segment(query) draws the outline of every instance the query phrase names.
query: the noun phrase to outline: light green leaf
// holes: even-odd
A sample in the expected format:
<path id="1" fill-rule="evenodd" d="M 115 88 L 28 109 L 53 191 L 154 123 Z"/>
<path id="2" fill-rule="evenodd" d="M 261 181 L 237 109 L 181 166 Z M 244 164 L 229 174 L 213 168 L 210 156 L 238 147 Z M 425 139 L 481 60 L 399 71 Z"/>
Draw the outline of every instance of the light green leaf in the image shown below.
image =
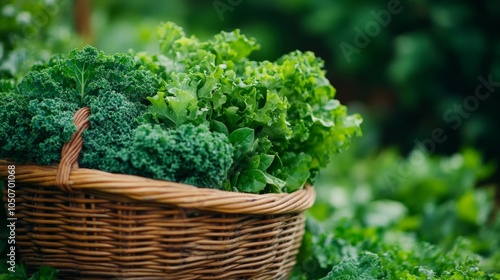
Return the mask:
<path id="1" fill-rule="evenodd" d="M 227 136 L 229 135 L 228 129 L 227 128 L 225 124 L 216 120 L 211 120 L 211 127 L 213 131 L 221 133 Z"/>
<path id="2" fill-rule="evenodd" d="M 264 173 L 266 180 L 266 182 L 270 188 L 271 192 L 278 193 L 282 192 L 283 187 L 286 185 L 286 182 L 276 177 L 271 175 L 268 173 Z"/>
<path id="3" fill-rule="evenodd" d="M 458 216 L 462 219 L 473 224 L 480 225 L 484 225 L 487 220 L 492 207 L 492 196 L 491 192 L 487 189 L 472 190 L 472 188 L 458 198 L 456 209 Z"/>
<path id="4" fill-rule="evenodd" d="M 235 150 L 234 157 L 236 162 L 240 160 L 251 151 L 252 145 L 254 142 L 254 130 L 250 128 L 241 128 L 234 131 L 229 135 L 229 139 L 230 143 L 234 146 Z"/>
<path id="5" fill-rule="evenodd" d="M 264 154 L 260 155 L 260 162 L 259 169 L 263 171 L 266 171 L 270 166 L 274 160 L 275 156 L 273 155 Z"/>
<path id="6" fill-rule="evenodd" d="M 286 192 L 292 192 L 301 188 L 306 182 L 310 175 L 310 165 L 312 159 L 310 155 L 303 153 L 298 154 L 290 153 L 286 153 L 281 159 L 285 167 L 281 169 L 283 173 L 281 177 L 286 181 Z"/>
<path id="7" fill-rule="evenodd" d="M 197 99 L 195 95 L 191 92 L 183 90 L 172 90 L 175 92 L 175 96 L 167 96 L 166 98 L 168 105 L 171 110 L 169 110 L 169 117 L 173 120 L 177 127 L 183 124 L 190 118 L 196 118 L 192 115 L 197 113 Z M 188 116 L 191 115 L 191 117 Z"/>
<path id="8" fill-rule="evenodd" d="M 151 97 L 147 97 L 147 99 L 151 102 L 151 106 L 148 107 L 148 114 L 158 123 L 165 122 L 168 126 L 173 127 L 175 127 L 175 121 L 169 116 L 170 114 L 169 109 L 165 101 L 164 94 L 163 92 L 158 92 L 157 96 Z"/>
<path id="9" fill-rule="evenodd" d="M 258 193 L 265 188 L 266 184 L 266 178 L 265 174 L 261 170 L 255 169 L 248 169 L 250 170 L 245 170 L 240 174 L 239 179 L 236 186 L 239 191 L 251 193 Z"/>
<path id="10" fill-rule="evenodd" d="M 98 64 L 99 58 L 103 56 L 103 54 L 98 52 L 97 49 L 87 46 L 81 51 L 75 49 L 71 51 L 63 67 L 65 74 L 71 76 L 75 81 L 77 86 L 76 88 L 80 96 L 80 103 L 83 104 L 85 96 L 88 92 L 88 83 L 95 71 L 94 67 Z"/>
<path id="11" fill-rule="evenodd" d="M 248 169 L 259 169 L 260 163 L 260 156 L 258 155 L 256 155 L 252 157 L 248 165 Z"/>
<path id="12" fill-rule="evenodd" d="M 173 45 L 175 41 L 186 36 L 182 28 L 178 26 L 172 22 L 166 22 L 166 23 L 158 27 L 157 31 L 157 35 L 159 39 L 160 51 L 161 53 L 166 54 L 171 50 Z"/>

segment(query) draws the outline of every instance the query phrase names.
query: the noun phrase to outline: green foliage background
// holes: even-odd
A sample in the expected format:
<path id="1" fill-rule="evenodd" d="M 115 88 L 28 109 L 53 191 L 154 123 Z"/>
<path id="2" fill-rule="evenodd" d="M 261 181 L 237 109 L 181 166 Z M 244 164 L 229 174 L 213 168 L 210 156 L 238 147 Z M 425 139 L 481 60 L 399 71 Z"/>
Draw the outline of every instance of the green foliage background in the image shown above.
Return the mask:
<path id="1" fill-rule="evenodd" d="M 381 256 L 388 243 L 381 237 L 396 231 L 391 242 L 410 233 L 412 241 L 433 243 L 441 250 L 450 250 L 459 236 L 467 238 L 465 248 L 481 256 L 480 267 L 488 271 L 500 271 L 498 205 L 500 176 L 495 161 L 500 158 L 498 120 L 500 68 L 500 2 L 492 0 L 469 1 L 391 0 L 352 1 L 342 0 L 216 0 L 212 1 L 180 0 L 159 1 L 153 0 L 136 1 L 130 0 L 89 1 L 91 35 L 79 36 L 74 18 L 84 10 L 75 10 L 76 0 L 8 0 L 0 5 L 0 77 L 20 77 L 35 60 L 48 58 L 51 53 L 64 52 L 89 43 L 108 53 L 131 49 L 157 52 L 155 30 L 160 21 L 173 21 L 184 27 L 187 33 L 205 39 L 221 30 L 230 31 L 238 27 L 245 34 L 256 38 L 262 47 L 251 58 L 273 60 L 293 50 L 311 51 L 325 60 L 328 77 L 337 90 L 337 99 L 348 104 L 351 112 L 360 112 L 364 119 L 362 140 L 356 142 L 350 151 L 335 158 L 331 166 L 324 170 L 317 184 L 318 201 L 310 212 L 309 232 L 316 235 L 315 226 L 332 229 L 341 244 L 335 248 L 358 248 L 360 253 L 352 261 L 374 260 L 365 250 Z M 351 237 L 342 235 L 342 224 L 346 228 L 358 228 L 361 236 L 378 239 L 376 247 L 357 246 Z M 338 259 L 311 273 L 305 271 L 308 277 L 323 277 L 340 269 Z M 306 250 L 302 252 L 303 264 L 312 264 L 325 254 Z M 427 141 L 427 154 L 415 147 L 421 141 Z M 479 100 L 475 90 L 481 85 L 481 94 L 490 94 L 483 100 Z M 387 17 L 388 5 L 400 11 Z M 432 140 L 437 128 L 441 132 L 440 141 Z M 299 262 L 297 277 L 305 274 Z M 330 252 L 333 259 L 343 255 Z M 481 79 L 492 81 L 490 88 Z M 347 44 L 352 53 L 345 54 Z M 373 234 L 380 229 L 384 234 Z M 352 262 L 341 268 L 347 269 Z"/>

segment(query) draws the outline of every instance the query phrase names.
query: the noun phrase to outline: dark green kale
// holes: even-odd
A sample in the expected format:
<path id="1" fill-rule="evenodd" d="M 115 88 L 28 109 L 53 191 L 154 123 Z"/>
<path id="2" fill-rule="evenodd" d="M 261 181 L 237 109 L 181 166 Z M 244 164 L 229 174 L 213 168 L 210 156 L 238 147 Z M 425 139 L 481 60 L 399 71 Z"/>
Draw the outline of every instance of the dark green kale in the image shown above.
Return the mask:
<path id="1" fill-rule="evenodd" d="M 61 97 L 66 102 L 77 103 L 80 107 L 87 106 L 89 97 L 101 95 L 101 91 L 108 92 L 115 91 L 123 94 L 132 101 L 139 102 L 156 92 L 158 87 L 158 81 L 156 76 L 134 61 L 134 57 L 128 54 L 119 53 L 112 55 L 107 55 L 93 47 L 87 46 L 80 50 L 72 50 L 67 57 L 55 55 L 46 63 L 37 64 L 24 76 L 19 86 L 20 93 L 34 99 Z"/>
<path id="2" fill-rule="evenodd" d="M 59 162 L 62 145 L 68 141 L 76 129 L 73 120 L 74 113 L 81 107 L 90 106 L 92 111 L 91 126 L 84 134 L 84 149 L 88 154 L 83 157 L 82 165 L 93 168 L 99 168 L 107 158 L 100 158 L 106 154 L 105 149 L 118 150 L 121 146 L 124 138 L 130 138 L 131 129 L 139 124 L 135 119 L 147 108 L 140 102 L 147 102 L 146 97 L 155 94 L 159 85 L 158 77 L 134 61 L 134 57 L 128 54 L 107 55 L 88 45 L 81 50 L 72 50 L 68 56 L 55 55 L 48 62 L 35 64 L 15 88 L 10 81 L 1 81 L 0 108 L 0 116 L 3 121 L 0 128 L 0 158 L 9 158 L 21 163 L 28 161 L 44 165 Z"/>
<path id="3" fill-rule="evenodd" d="M 90 126 L 82 135 L 84 144 L 81 153 L 80 166 L 88 168 L 92 168 L 110 172 L 120 172 L 121 164 L 116 155 L 124 148 L 128 148 L 131 142 L 133 130 L 139 126 L 138 117 L 142 115 L 146 110 L 146 106 L 138 102 L 133 102 L 129 100 L 122 94 L 113 91 L 111 92 L 103 92 L 100 96 L 89 98 L 88 104 L 91 110 L 89 118 Z"/>
<path id="4" fill-rule="evenodd" d="M 381 269 L 381 263 L 380 259 L 378 255 L 367 251 L 362 251 L 364 252 L 360 252 L 358 256 L 353 258 L 345 258 L 340 261 L 337 265 L 333 267 L 326 277 L 322 278 L 324 280 L 355 280 L 359 279 L 370 280 L 384 279 L 385 275 Z"/>
<path id="5" fill-rule="evenodd" d="M 224 134 L 210 131 L 207 125 L 198 125 L 186 124 L 174 129 L 164 128 L 159 125 L 143 124 L 134 130 L 132 140 L 129 146 L 125 147 L 120 154 L 121 164 L 121 172 L 133 174 L 140 174 L 147 177 L 189 184 L 202 187 L 221 188 L 227 179 L 227 174 L 232 162 L 233 148 Z"/>
<path id="6" fill-rule="evenodd" d="M 74 113 L 78 110 L 78 104 L 66 102 L 60 98 L 56 97 L 54 98 L 48 98 L 40 100 L 31 100 L 28 104 L 28 110 L 32 117 L 30 125 L 31 127 L 30 135 L 34 143 L 38 143 L 29 152 L 42 157 L 39 159 L 35 158 L 29 159 L 44 165 L 50 164 L 59 160 L 62 147 L 65 142 L 69 141 L 76 129 L 74 124 L 73 117 Z"/>
<path id="7" fill-rule="evenodd" d="M 33 144 L 34 138 L 30 136 L 31 132 L 30 124 L 32 116 L 28 109 L 28 101 L 26 97 L 17 93 L 16 89 L 11 89 L 8 91 L 2 91 L 9 89 L 3 88 L 0 94 L 0 159 L 10 159 L 19 162 L 23 162 L 33 160 L 34 157 L 38 158 L 42 161 L 46 161 L 44 154 L 37 153 L 34 143 Z M 31 146 L 33 147 L 33 153 L 29 154 L 26 153 L 26 148 Z"/>

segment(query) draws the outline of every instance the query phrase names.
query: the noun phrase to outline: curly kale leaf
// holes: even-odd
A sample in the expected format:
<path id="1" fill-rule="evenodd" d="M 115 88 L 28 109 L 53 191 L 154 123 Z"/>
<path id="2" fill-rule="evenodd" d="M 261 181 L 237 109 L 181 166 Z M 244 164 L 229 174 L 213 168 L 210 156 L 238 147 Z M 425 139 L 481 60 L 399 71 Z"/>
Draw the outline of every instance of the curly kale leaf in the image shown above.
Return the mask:
<path id="1" fill-rule="evenodd" d="M 28 105 L 28 109 L 32 115 L 30 136 L 34 138 L 32 147 L 28 147 L 29 151 L 37 155 L 44 155 L 38 159 L 32 158 L 42 165 L 48 165 L 59 160 L 62 147 L 64 143 L 68 142 L 76 130 L 73 119 L 74 112 L 78 110 L 78 106 L 73 103 L 66 103 L 60 98 L 49 98 L 41 100 L 31 100 Z"/>
<path id="2" fill-rule="evenodd" d="M 15 92 L 4 92 L 0 94 L 0 105 L 1 103 L 0 116 L 2 123 L 0 130 L 0 144 L 2 148 L 0 152 L 0 158 L 9 158 L 18 162 L 24 162 L 29 161 L 47 165 L 59 160 L 62 147 L 64 143 L 68 141 L 76 130 L 73 119 L 73 114 L 78 108 L 75 104 L 63 102 L 60 98 L 49 98 L 41 100 L 29 100 L 27 97 Z"/>
<path id="3" fill-rule="evenodd" d="M 2 120 L 0 123 L 0 158 L 4 159 L 7 158 L 19 162 L 25 162 L 31 158 L 41 156 L 38 154 L 27 154 L 27 148 L 33 145 L 34 138 L 30 136 L 31 132 L 30 126 L 31 114 L 28 110 L 28 99 L 15 91 L 8 92 L 0 92 L 0 119 Z"/>
<path id="4" fill-rule="evenodd" d="M 72 116 L 80 107 L 90 106 L 92 110 L 91 127 L 87 129 L 83 149 L 89 153 L 83 157 L 83 165 L 92 168 L 107 167 L 112 162 L 102 163 L 110 159 L 104 155 L 113 153 L 105 149 L 116 151 L 120 149 L 125 137 L 130 137 L 131 130 L 140 124 L 135 119 L 144 112 L 146 107 L 140 103 L 146 101 L 146 97 L 155 94 L 159 86 L 158 77 L 148 70 L 128 54 L 107 55 L 88 45 L 80 50 L 73 50 L 67 56 L 55 55 L 47 62 L 35 64 L 15 88 L 9 80 L 0 82 L 2 94 L 0 98 L 2 108 L 0 114 L 4 122 L 0 130 L 2 149 L 0 154 L 1 158 L 10 158 L 20 162 L 30 161 L 45 165 L 59 161 L 62 145 L 68 141 L 75 130 Z"/>
<path id="5" fill-rule="evenodd" d="M 222 188 L 227 178 L 227 172 L 232 163 L 233 148 L 224 134 L 210 131 L 207 125 L 195 126 L 191 124 L 182 125 L 176 129 L 166 129 L 158 125 L 143 124 L 134 130 L 130 146 L 122 150 L 121 157 L 127 170 L 121 170 L 127 173 L 138 174 L 148 177 L 189 184 L 202 187 Z"/>
<path id="6" fill-rule="evenodd" d="M 90 98 L 88 103 L 92 113 L 89 117 L 90 127 L 82 133 L 84 145 L 81 154 L 80 165 L 84 167 L 98 169 L 111 172 L 119 172 L 121 168 L 121 163 L 116 156 L 121 150 L 129 145 L 132 138 L 132 133 L 135 128 L 139 126 L 138 117 L 145 111 L 146 106 L 139 103 L 128 100 L 123 94 L 112 91 L 110 92 L 104 92 L 99 96 Z"/>
<path id="7" fill-rule="evenodd" d="M 82 106 L 87 106 L 89 96 L 99 96 L 100 91 L 115 91 L 123 94 L 132 101 L 141 101 L 156 92 L 159 83 L 157 77 L 137 63 L 131 55 L 119 53 L 114 55 L 107 55 L 91 46 L 87 46 L 80 50 L 75 49 L 66 57 L 58 55 L 51 58 L 47 63 L 34 66 L 25 76 L 19 86 L 21 93 L 33 98 L 47 98 L 58 97 L 63 98 L 67 102 L 74 102 Z"/>

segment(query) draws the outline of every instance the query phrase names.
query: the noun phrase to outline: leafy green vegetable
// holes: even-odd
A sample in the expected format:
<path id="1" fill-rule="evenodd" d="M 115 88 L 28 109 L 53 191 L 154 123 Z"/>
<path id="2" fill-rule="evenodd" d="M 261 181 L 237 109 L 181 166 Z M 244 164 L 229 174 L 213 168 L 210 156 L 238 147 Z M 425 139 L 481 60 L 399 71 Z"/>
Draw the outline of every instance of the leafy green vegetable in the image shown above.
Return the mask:
<path id="1" fill-rule="evenodd" d="M 140 123 L 138 119 L 146 110 L 146 106 L 140 103 L 128 100 L 125 95 L 115 92 L 103 92 L 103 94 L 89 99 L 88 104 L 91 110 L 91 114 L 89 117 L 90 127 L 84 131 L 82 135 L 84 143 L 81 154 L 81 158 L 79 162 L 82 167 L 99 169 L 105 171 L 111 172 L 136 173 L 132 170 L 127 170 L 123 169 L 123 165 L 118 155 L 122 149 L 129 149 L 133 138 L 132 133 L 138 127 Z"/>
<path id="2" fill-rule="evenodd" d="M 20 94 L 26 94 L 33 98 L 41 98 L 61 97 L 67 102 L 75 102 L 81 107 L 87 105 L 89 97 L 101 95 L 101 91 L 115 91 L 126 95 L 131 101 L 139 102 L 148 96 L 156 92 L 158 85 L 157 77 L 146 70 L 141 69 L 141 65 L 136 63 L 131 55 L 118 53 L 114 55 L 107 55 L 92 47 L 88 46 L 80 50 L 72 50 L 67 57 L 55 55 L 47 63 L 35 65 L 23 78 L 19 86 Z"/>
<path id="3" fill-rule="evenodd" d="M 26 147 L 31 145 L 34 140 L 32 137 L 27 137 L 30 133 L 30 117 L 31 115 L 28 110 L 28 101 L 25 96 L 12 92 L 12 89 L 6 87 L 1 89 L 0 96 L 0 117 L 2 121 L 0 124 L 0 158 L 10 158 L 16 161 L 23 162 L 33 157 L 25 153 Z M 41 155 L 33 144 L 32 149 L 33 155 Z M 26 116 L 22 118 L 19 116 Z"/>
<path id="4" fill-rule="evenodd" d="M 196 127 L 190 124 L 186 124 L 181 111 L 177 110 L 165 112 L 158 111 L 158 117 L 170 120 L 176 129 L 155 127 L 140 124 L 147 121 L 144 115 L 149 99 L 151 112 L 155 112 L 157 107 L 161 109 L 162 98 L 150 98 L 161 87 L 158 77 L 146 69 L 148 65 L 137 64 L 132 56 L 124 54 L 106 55 L 91 47 L 86 47 L 81 50 L 73 50 L 68 57 L 56 56 L 44 64 L 35 65 L 25 76 L 17 90 L 5 81 L 0 97 L 3 107 L 0 113 L 6 121 L 1 130 L 3 147 L 0 156 L 10 158 L 20 162 L 31 161 L 42 164 L 50 164 L 59 160 L 62 145 L 67 142 L 75 131 L 73 116 L 80 106 L 88 106 L 92 110 L 89 119 L 90 127 L 83 132 L 84 143 L 79 163 L 81 167 L 93 168 L 111 172 L 134 174 L 207 187 L 222 188 L 228 178 L 228 170 L 232 163 L 233 149 L 226 135 L 210 131 L 207 125 L 200 124 Z M 185 109 L 184 104 L 189 105 L 189 83 L 183 91 L 180 85 L 185 81 L 179 80 L 171 84 L 178 86 L 175 97 L 170 96 L 168 101 Z M 162 97 L 162 91 L 157 96 Z"/>
<path id="5" fill-rule="evenodd" d="M 322 61 L 311 53 L 296 51 L 286 55 L 274 62 L 249 60 L 248 56 L 259 47 L 254 39 L 245 37 L 239 31 L 223 32 L 206 41 L 201 41 L 193 36 L 187 37 L 181 28 L 169 21 L 158 28 L 161 54 L 150 59 L 144 54 L 138 54 L 139 59 L 154 65 L 151 69 L 165 80 L 164 91 L 149 99 L 152 103 L 144 119 L 174 128 L 186 123 L 198 124 L 210 122 L 212 130 L 227 133 L 231 142 L 235 147 L 234 163 L 230 171 L 233 175 L 230 188 L 237 191 L 254 192 L 292 192 L 303 186 L 306 181 L 313 181 L 319 168 L 328 164 L 331 155 L 345 150 L 349 145 L 352 137 L 360 134 L 361 118 L 357 115 L 347 115 L 346 108 L 334 99 L 335 90 L 325 77 Z M 267 163 L 256 168 L 254 161 L 266 156 Z"/>
<path id="6" fill-rule="evenodd" d="M 15 92 L 10 91 L 0 93 L 0 102 L 1 106 L 0 115 L 3 121 L 0 125 L 0 158 L 9 158 L 21 162 L 30 161 L 42 164 L 49 164 L 60 159 L 60 153 L 63 143 L 68 142 L 75 129 L 71 109 L 76 111 L 77 106 L 70 103 L 61 103 L 59 98 L 36 99 L 28 94 L 23 95 Z"/>
<path id="7" fill-rule="evenodd" d="M 175 182 L 181 182 L 201 187 L 222 188 L 227 178 L 227 172 L 232 163 L 233 148 L 224 134 L 209 131 L 208 126 L 204 125 L 196 126 L 189 124 L 182 125 L 176 129 L 164 129 L 158 125 L 153 126 L 144 124 L 133 131 L 132 139 L 130 146 L 124 147 L 120 153 L 124 169 L 120 170 L 126 173 L 143 175 L 148 177 L 167 180 Z"/>
<path id="8" fill-rule="evenodd" d="M 93 98 L 110 95 L 112 99 L 119 95 L 137 104 L 128 103 L 131 107 L 140 106 L 139 102 L 155 92 L 158 85 L 158 78 L 150 72 L 141 68 L 130 55 L 118 54 L 109 56 L 91 47 L 86 47 L 81 50 L 74 50 L 66 57 L 59 55 L 54 56 L 47 62 L 34 65 L 14 89 L 3 82 L 0 97 L 0 115 L 4 121 L 0 126 L 0 147 L 0 158 L 10 158 L 22 163 L 28 161 L 46 165 L 59 161 L 62 145 L 69 140 L 75 129 L 73 121 L 73 116 L 77 109 L 83 106 L 93 107 Z M 123 120 L 130 120 L 124 112 L 129 109 L 122 107 L 122 115 L 115 115 L 115 108 L 107 108 L 106 112 L 93 109 L 94 119 L 103 118 L 97 122 L 92 121 L 94 126 L 86 133 L 92 135 L 92 129 L 109 134 L 115 132 L 117 138 L 121 138 L 119 125 L 106 125 L 114 121 L 123 124 Z M 108 139 L 102 139 L 100 143 L 85 145 L 85 149 L 91 149 L 114 143 Z M 88 164 L 84 158 L 84 165 L 96 168 L 101 165 L 92 161 Z M 113 103 L 122 102 L 118 100 Z M 91 137 L 95 139 L 100 137 Z"/>

